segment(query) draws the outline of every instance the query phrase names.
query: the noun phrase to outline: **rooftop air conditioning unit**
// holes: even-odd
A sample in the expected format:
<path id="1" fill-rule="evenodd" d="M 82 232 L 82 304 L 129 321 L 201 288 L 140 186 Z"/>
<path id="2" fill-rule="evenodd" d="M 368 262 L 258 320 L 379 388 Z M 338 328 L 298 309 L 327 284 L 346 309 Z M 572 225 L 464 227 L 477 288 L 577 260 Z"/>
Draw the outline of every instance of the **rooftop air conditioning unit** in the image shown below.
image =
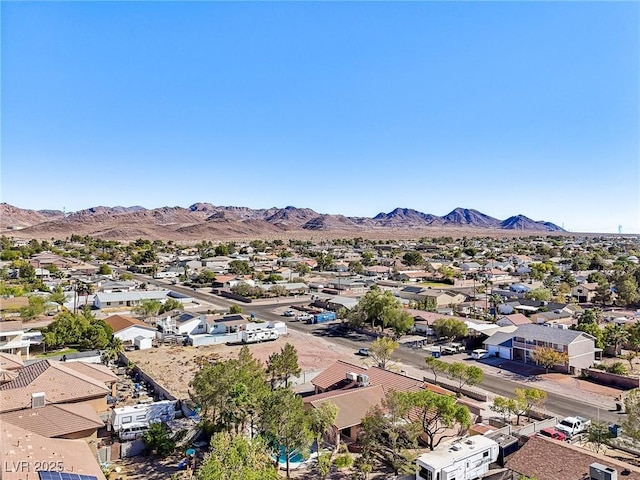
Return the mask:
<path id="1" fill-rule="evenodd" d="M 359 385 L 360 386 L 365 387 L 369 386 L 369 379 L 368 375 L 364 374 L 358 374 L 357 377 L 357 381 Z"/>
<path id="2" fill-rule="evenodd" d="M 618 477 L 616 469 L 597 463 L 592 463 L 589 467 L 589 476 L 590 480 L 617 480 Z"/>
<path id="3" fill-rule="evenodd" d="M 37 408 L 44 407 L 45 405 L 45 394 L 44 392 L 40 392 L 38 393 L 34 393 L 32 394 L 31 405 L 32 408 Z"/>
<path id="4" fill-rule="evenodd" d="M 346 378 L 351 381 L 357 381 L 358 377 L 358 376 L 356 373 L 352 372 L 347 372 L 346 374 Z"/>

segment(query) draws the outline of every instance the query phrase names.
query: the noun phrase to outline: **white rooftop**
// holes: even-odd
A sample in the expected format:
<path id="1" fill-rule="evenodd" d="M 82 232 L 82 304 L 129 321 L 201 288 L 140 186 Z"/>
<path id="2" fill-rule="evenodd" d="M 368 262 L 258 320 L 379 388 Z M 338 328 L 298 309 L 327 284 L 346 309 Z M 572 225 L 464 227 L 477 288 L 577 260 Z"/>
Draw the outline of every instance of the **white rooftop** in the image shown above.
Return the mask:
<path id="1" fill-rule="evenodd" d="M 494 440 L 482 435 L 476 435 L 465 438 L 462 441 L 458 440 L 439 446 L 433 451 L 425 453 L 419 456 L 417 460 L 424 464 L 431 466 L 437 469 L 445 467 L 487 448 L 498 445 Z"/>

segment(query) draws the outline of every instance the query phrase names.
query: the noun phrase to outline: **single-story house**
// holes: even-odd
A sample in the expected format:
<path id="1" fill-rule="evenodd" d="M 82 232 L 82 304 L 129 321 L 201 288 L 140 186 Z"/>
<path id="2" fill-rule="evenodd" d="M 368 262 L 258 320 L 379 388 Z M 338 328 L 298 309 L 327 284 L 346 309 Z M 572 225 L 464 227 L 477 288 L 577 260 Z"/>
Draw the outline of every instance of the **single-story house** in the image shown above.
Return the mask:
<path id="1" fill-rule="evenodd" d="M 152 339 L 156 337 L 156 329 L 149 325 L 135 318 L 123 315 L 113 315 L 103 319 L 113 330 L 114 337 L 119 338 L 124 343 L 132 343 L 136 337 L 143 337 Z"/>
<path id="2" fill-rule="evenodd" d="M 520 313 L 514 313 L 516 314 L 506 315 L 500 316 L 497 321 L 496 324 L 500 326 L 509 326 L 513 325 L 515 326 L 532 324 L 532 320 L 524 315 Z"/>
<path id="3" fill-rule="evenodd" d="M 517 474 L 540 480 L 581 480 L 593 478 L 590 474 L 590 467 L 596 465 L 601 474 L 608 473 L 612 476 L 598 476 L 594 478 L 622 478 L 630 480 L 640 480 L 640 468 L 605 455 L 601 455 L 583 448 L 577 447 L 567 442 L 561 442 L 539 436 L 531 436 L 521 448 L 506 459 L 506 467 Z"/>
<path id="4" fill-rule="evenodd" d="M 108 293 L 102 292 L 95 295 L 93 303 L 94 307 L 98 309 L 121 308 L 129 308 L 134 307 L 140 304 L 145 300 L 157 300 L 164 302 L 169 294 L 169 290 L 151 290 L 147 291 L 139 290 L 141 291 L 119 292 Z"/>
<path id="5" fill-rule="evenodd" d="M 597 293 L 598 283 L 584 283 L 576 286 L 571 289 L 571 297 L 576 298 L 579 303 L 585 303 L 592 302 Z"/>

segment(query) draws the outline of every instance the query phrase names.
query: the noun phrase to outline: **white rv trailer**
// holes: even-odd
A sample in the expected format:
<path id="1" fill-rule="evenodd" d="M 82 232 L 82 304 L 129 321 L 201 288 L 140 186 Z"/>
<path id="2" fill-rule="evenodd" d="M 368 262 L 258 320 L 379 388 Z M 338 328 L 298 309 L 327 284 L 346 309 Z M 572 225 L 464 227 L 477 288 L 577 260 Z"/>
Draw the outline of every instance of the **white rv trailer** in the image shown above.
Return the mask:
<path id="1" fill-rule="evenodd" d="M 433 451 L 420 455 L 416 460 L 417 467 L 416 472 L 416 480 L 476 480 L 489 471 L 489 465 L 498 459 L 499 451 L 499 444 L 491 439 L 481 435 L 477 435 L 442 446 Z"/>
<path id="2" fill-rule="evenodd" d="M 169 400 L 157 402 L 117 408 L 112 409 L 111 422 L 112 428 L 116 433 L 123 427 L 130 424 L 143 425 L 148 425 L 152 423 L 171 421 L 175 419 L 175 401 Z"/>

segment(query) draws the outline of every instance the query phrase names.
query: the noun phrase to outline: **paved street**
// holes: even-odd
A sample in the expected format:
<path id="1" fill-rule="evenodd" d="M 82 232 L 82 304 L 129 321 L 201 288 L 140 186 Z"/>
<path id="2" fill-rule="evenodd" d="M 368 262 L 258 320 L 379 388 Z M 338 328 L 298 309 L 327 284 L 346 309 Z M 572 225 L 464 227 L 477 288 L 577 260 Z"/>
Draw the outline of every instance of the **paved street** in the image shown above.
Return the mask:
<path id="1" fill-rule="evenodd" d="M 546 391 L 548 396 L 545 406 L 548 410 L 560 416 L 579 415 L 609 423 L 620 423 L 626 419 L 626 415 L 616 413 L 614 401 L 602 395 L 594 395 L 567 387 L 550 389 L 549 381 L 540 381 L 537 376 L 525 377 L 489 366 L 482 366 L 484 371 L 484 379 L 480 387 L 492 393 L 503 396 L 513 396 L 514 389 L 523 386 L 535 386 Z M 269 303 L 260 302 L 247 304 L 226 299 L 207 293 L 176 285 L 160 280 L 151 279 L 145 275 L 133 274 L 135 279 L 148 283 L 155 284 L 215 305 L 221 309 L 227 310 L 233 304 L 241 305 L 246 313 L 255 313 L 257 317 L 272 321 L 286 321 L 288 320 L 274 311 L 279 307 L 285 307 L 289 305 L 300 305 L 309 303 L 309 299 L 305 298 Z M 351 333 L 345 336 L 333 333 L 328 325 L 309 325 L 299 322 L 287 321 L 289 328 L 323 337 L 332 343 L 353 348 L 354 352 L 372 342 L 372 338 L 363 334 Z M 394 354 L 393 360 L 423 370 L 424 360 L 428 353 L 424 350 L 401 346 Z M 469 359 L 463 354 L 459 359 Z"/>

